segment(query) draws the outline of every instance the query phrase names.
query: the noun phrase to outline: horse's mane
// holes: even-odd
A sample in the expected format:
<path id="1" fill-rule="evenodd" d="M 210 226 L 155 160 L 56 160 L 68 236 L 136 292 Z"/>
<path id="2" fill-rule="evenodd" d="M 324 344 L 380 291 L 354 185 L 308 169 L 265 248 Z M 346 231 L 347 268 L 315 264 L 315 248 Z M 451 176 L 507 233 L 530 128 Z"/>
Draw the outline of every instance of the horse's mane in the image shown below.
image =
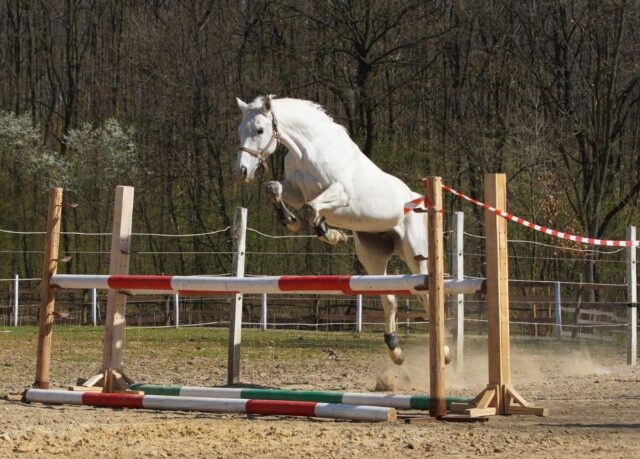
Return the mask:
<path id="1" fill-rule="evenodd" d="M 294 113 L 296 117 L 301 117 L 314 118 L 320 121 L 328 122 L 337 126 L 344 127 L 334 122 L 333 118 L 327 114 L 326 110 L 320 105 L 314 102 L 302 99 L 286 98 L 275 98 L 274 96 L 270 96 L 275 108 L 276 106 L 275 113 L 285 111 L 289 113 Z M 262 108 L 264 96 L 258 96 L 248 105 L 248 109 L 253 110 L 259 110 Z"/>

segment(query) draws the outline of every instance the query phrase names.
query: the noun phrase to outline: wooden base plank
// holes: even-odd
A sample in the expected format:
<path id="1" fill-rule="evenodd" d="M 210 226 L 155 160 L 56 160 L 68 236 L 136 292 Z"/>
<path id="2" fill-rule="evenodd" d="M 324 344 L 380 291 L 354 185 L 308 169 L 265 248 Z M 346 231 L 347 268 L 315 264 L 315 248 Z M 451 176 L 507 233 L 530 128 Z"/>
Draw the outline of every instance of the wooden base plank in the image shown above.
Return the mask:
<path id="1" fill-rule="evenodd" d="M 534 407 L 530 406 L 526 407 L 516 405 L 507 407 L 507 414 L 530 415 L 545 417 L 549 414 L 548 408 L 540 407 Z"/>
<path id="2" fill-rule="evenodd" d="M 471 418 L 496 415 L 496 407 L 489 407 L 487 408 L 470 408 L 465 410 L 462 414 L 466 415 Z"/>
<path id="3" fill-rule="evenodd" d="M 127 391 L 129 386 L 135 382 L 128 377 L 123 372 L 115 370 L 107 370 L 106 372 L 98 374 L 90 378 L 83 383 L 82 383 L 80 387 L 89 388 L 95 388 L 104 392 L 118 392 Z"/>
<path id="4" fill-rule="evenodd" d="M 432 424 L 438 421 L 438 418 L 428 416 L 420 415 L 399 415 L 397 419 L 406 424 L 413 424 L 417 425 L 428 424 Z"/>
<path id="5" fill-rule="evenodd" d="M 440 418 L 440 420 L 446 422 L 469 423 L 481 423 L 486 422 L 490 419 L 487 416 L 471 417 L 467 415 L 459 414 L 448 414 Z"/>
<path id="6" fill-rule="evenodd" d="M 461 403 L 452 403 L 448 409 L 451 413 L 472 418 L 501 414 L 510 415 L 514 414 L 525 415 L 548 416 L 549 412 L 547 408 L 533 406 L 522 397 L 514 388 L 509 385 L 504 386 L 501 390 L 497 385 L 490 385 L 474 398 L 474 401 L 469 404 Z M 502 395 L 504 398 L 504 413 L 497 413 L 498 401 Z"/>

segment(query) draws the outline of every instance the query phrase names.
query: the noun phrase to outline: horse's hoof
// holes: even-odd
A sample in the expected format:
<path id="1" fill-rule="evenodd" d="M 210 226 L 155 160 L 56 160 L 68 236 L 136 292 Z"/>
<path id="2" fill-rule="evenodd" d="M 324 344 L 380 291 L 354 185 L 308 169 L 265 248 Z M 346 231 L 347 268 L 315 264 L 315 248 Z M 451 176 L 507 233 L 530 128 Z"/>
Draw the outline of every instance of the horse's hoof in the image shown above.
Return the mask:
<path id="1" fill-rule="evenodd" d="M 347 238 L 345 234 L 341 231 L 333 229 L 329 229 L 325 234 L 320 237 L 323 241 L 331 245 L 336 245 L 342 242 L 346 242 Z"/>
<path id="2" fill-rule="evenodd" d="M 450 349 L 448 345 L 444 345 L 444 350 L 445 364 L 449 364 L 451 361 L 451 354 Z"/>
<path id="3" fill-rule="evenodd" d="M 402 365 L 405 359 L 405 357 L 403 352 L 400 347 L 396 347 L 396 348 L 392 350 L 390 349 L 388 350 L 390 358 L 394 364 L 398 365 Z"/>
<path id="4" fill-rule="evenodd" d="M 297 233 L 301 231 L 302 230 L 302 226 L 299 220 L 295 218 L 293 218 L 286 222 L 285 224 L 289 230 L 295 233 Z"/>
<path id="5" fill-rule="evenodd" d="M 269 193 L 275 201 L 279 201 L 281 198 L 283 192 L 283 188 L 281 183 L 277 181 L 271 181 L 266 184 L 266 188 Z"/>

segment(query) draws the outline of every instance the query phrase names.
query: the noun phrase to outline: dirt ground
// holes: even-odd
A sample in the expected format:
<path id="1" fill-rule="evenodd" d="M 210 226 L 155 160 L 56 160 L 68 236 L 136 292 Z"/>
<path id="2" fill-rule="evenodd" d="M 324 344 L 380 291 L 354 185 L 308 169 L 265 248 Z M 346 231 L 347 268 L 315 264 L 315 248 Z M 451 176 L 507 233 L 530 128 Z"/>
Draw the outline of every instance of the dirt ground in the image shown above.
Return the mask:
<path id="1" fill-rule="evenodd" d="M 530 401 L 550 409 L 550 417 L 492 417 L 488 422 L 475 424 L 439 423 L 424 425 L 396 423 L 362 423 L 342 421 L 141 410 L 130 410 L 27 404 L 11 400 L 34 381 L 35 330 L 27 329 L 17 332 L 0 330 L 0 430 L 0 457 L 202 457 L 226 458 L 261 457 L 463 457 L 480 456 L 503 457 L 640 457 L 640 368 L 625 366 L 624 347 L 538 340 L 513 340 L 512 353 L 512 380 L 518 391 Z M 425 337 L 414 335 L 403 340 L 409 356 L 403 368 L 388 364 L 379 335 L 360 337 L 342 333 L 339 338 L 306 332 L 246 332 L 243 339 L 242 381 L 262 387 L 364 391 L 372 391 L 381 380 L 403 393 L 424 393 L 428 384 L 426 352 L 422 347 Z M 128 331 L 125 369 L 135 381 L 197 385 L 222 385 L 226 374 L 225 331 L 192 330 L 184 331 L 161 330 L 143 333 Z M 101 333 L 80 331 L 56 333 L 51 379 L 55 388 L 73 384 L 76 376 L 88 376 L 99 364 Z M 485 340 L 478 338 L 467 339 L 464 371 L 448 368 L 447 383 L 448 394 L 474 396 L 486 383 Z"/>

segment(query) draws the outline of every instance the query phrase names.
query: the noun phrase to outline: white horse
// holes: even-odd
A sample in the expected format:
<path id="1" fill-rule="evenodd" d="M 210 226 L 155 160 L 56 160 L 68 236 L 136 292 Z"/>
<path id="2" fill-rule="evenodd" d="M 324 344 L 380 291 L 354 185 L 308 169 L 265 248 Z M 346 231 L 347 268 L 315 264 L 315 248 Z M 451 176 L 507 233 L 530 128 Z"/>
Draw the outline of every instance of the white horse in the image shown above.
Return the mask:
<path id="1" fill-rule="evenodd" d="M 349 136 L 345 128 L 333 121 L 319 105 L 308 101 L 288 98 L 274 99 L 270 96 L 257 98 L 249 104 L 236 99 L 243 116 L 239 127 L 240 147 L 234 169 L 235 178 L 245 182 L 253 181 L 260 166 L 267 168 L 267 159 L 276 149 L 278 143 L 284 145 L 288 151 L 285 160 L 285 181 L 270 181 L 267 187 L 282 223 L 295 231 L 300 231 L 300 223 L 284 203 L 302 211 L 303 215 L 313 226 L 319 238 L 332 244 L 345 240 L 344 232 L 327 227 L 328 225 L 353 231 L 357 256 L 369 275 L 386 274 L 387 264 L 392 255 L 396 252 L 405 262 L 413 274 L 426 274 L 427 239 L 424 215 L 411 212 L 404 214 L 404 204 L 420 196 L 399 179 L 383 171 L 364 155 Z M 397 303 L 394 295 L 381 295 L 385 315 L 385 339 L 392 362 L 401 365 L 404 359 L 396 331 L 396 319 Z M 419 296 L 426 310 L 428 305 L 427 294 Z"/>

